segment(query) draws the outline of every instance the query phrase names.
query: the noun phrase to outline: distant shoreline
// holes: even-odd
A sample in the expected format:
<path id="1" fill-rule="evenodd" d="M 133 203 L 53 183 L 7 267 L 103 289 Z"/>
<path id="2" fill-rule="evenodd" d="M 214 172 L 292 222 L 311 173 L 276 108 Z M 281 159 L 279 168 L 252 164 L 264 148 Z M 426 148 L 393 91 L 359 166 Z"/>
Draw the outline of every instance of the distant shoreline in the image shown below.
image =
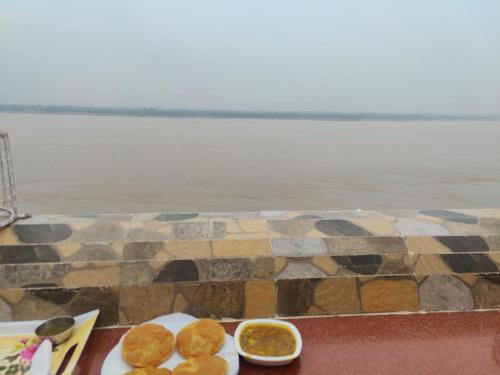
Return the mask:
<path id="1" fill-rule="evenodd" d="M 118 116 L 135 117 L 180 118 L 203 118 L 226 119 L 265 119 L 288 120 L 335 121 L 461 121 L 500 121 L 500 114 L 487 114 L 483 115 L 465 114 L 400 113 L 378 113 L 368 112 L 364 113 L 340 112 L 271 111 L 248 111 L 226 110 L 203 110 L 181 109 L 139 108 L 93 107 L 88 107 L 64 105 L 16 105 L 0 104 L 0 112 L 9 113 L 18 113 L 68 115 Z"/>

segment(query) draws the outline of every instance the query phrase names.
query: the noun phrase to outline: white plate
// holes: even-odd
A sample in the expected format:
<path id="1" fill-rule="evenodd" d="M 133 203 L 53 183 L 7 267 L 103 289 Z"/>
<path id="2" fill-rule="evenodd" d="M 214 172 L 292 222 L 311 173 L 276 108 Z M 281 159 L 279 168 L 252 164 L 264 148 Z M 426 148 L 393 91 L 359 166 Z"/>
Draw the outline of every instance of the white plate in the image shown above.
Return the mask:
<path id="1" fill-rule="evenodd" d="M 121 346 L 124 334 L 119 342 L 111 351 L 106 358 L 101 370 L 101 375 L 117 375 L 122 374 L 132 369 L 122 358 L 121 353 Z M 152 320 L 148 323 L 156 323 L 162 325 L 177 335 L 180 330 L 188 324 L 199 319 L 183 313 L 175 313 L 168 315 L 162 316 Z M 237 375 L 239 371 L 239 356 L 232 336 L 226 333 L 224 344 L 221 350 L 216 354 L 226 360 L 229 366 L 228 375 Z M 171 357 L 165 362 L 159 366 L 173 370 L 175 366 L 186 360 L 175 350 Z"/>

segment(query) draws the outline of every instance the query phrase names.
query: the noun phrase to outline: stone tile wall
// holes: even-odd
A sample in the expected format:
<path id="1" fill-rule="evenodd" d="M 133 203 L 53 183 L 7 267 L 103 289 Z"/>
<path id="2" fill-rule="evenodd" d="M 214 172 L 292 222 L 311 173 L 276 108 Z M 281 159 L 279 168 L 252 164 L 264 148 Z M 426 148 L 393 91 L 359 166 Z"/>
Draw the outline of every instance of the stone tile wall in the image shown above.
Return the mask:
<path id="1" fill-rule="evenodd" d="M 489 309 L 500 309 L 500 209 L 478 210 L 332 211 L 296 212 L 288 211 L 224 213 L 171 213 L 124 215 L 39 216 L 22 221 L 0 231 L 0 321 L 44 318 L 63 313 L 76 314 L 95 308 L 102 309 L 98 325 L 135 324 L 169 312 L 182 311 L 201 317 L 238 318 L 288 316 Z"/>

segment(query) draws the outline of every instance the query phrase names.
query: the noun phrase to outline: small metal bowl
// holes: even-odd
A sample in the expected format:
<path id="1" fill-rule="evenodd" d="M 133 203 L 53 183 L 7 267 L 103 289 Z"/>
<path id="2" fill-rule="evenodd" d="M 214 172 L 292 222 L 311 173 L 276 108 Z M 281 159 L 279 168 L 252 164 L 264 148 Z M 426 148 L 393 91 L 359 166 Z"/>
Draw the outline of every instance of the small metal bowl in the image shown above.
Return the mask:
<path id="1" fill-rule="evenodd" d="M 40 325 L 35 329 L 35 333 L 41 340 L 48 339 L 55 345 L 61 344 L 70 338 L 73 332 L 75 324 L 75 320 L 69 316 L 60 316 L 49 319 Z"/>

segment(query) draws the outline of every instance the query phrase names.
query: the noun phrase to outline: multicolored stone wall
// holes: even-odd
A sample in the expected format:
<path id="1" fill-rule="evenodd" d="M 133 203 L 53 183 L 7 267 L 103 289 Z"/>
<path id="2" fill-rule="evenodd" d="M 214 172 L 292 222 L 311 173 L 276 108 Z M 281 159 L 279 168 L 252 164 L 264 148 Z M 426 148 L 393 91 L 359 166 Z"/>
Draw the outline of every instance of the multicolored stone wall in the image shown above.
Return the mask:
<path id="1" fill-rule="evenodd" d="M 135 324 L 169 312 L 181 311 L 202 317 L 233 318 L 402 312 L 500 309 L 500 209 L 478 210 L 343 211 L 206 213 L 173 213 L 122 215 L 37 216 L 0 230 L 0 321 L 38 319 L 64 313 L 76 314 L 96 308 L 101 309 L 100 326 Z"/>

